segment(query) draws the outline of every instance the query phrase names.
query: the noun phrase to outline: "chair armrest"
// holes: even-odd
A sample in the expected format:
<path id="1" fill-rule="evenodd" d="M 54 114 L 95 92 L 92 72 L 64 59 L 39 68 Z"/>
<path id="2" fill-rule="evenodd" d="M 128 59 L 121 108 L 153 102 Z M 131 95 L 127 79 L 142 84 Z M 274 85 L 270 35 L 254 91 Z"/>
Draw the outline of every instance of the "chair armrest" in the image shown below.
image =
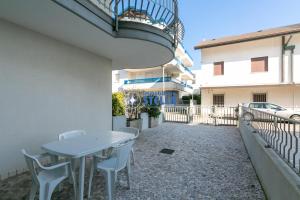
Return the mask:
<path id="1" fill-rule="evenodd" d="M 70 162 L 65 162 L 61 163 L 47 167 L 41 165 L 40 167 L 45 170 L 52 170 L 63 167 L 70 165 Z"/>
<path id="2" fill-rule="evenodd" d="M 50 157 L 54 155 L 47 153 L 41 153 L 43 154 L 33 155 L 33 157 L 35 157 L 37 159 L 41 159 L 46 157 Z"/>

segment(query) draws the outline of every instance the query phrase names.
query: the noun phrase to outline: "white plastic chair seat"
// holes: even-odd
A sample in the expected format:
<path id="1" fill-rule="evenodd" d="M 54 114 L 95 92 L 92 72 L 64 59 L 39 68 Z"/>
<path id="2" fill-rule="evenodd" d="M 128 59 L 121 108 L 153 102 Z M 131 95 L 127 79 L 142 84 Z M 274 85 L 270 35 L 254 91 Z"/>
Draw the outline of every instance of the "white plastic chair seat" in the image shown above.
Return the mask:
<path id="1" fill-rule="evenodd" d="M 113 157 L 111 158 L 110 158 L 99 163 L 97 163 L 97 169 L 108 170 L 115 170 L 115 167 L 117 162 L 117 158 Z"/>
<path id="2" fill-rule="evenodd" d="M 46 182 L 50 182 L 58 180 L 60 182 L 65 179 L 69 177 L 67 173 L 66 175 L 66 171 L 62 168 L 59 168 L 54 171 L 46 171 L 44 170 L 38 173 L 38 180 L 41 181 Z"/>

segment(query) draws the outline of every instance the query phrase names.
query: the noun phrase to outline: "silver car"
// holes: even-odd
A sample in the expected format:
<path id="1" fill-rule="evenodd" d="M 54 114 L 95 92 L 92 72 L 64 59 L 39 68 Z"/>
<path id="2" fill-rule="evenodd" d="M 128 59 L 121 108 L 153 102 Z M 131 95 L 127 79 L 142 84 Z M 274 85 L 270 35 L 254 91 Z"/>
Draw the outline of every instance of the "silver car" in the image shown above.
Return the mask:
<path id="1" fill-rule="evenodd" d="M 295 120 L 300 121 L 300 111 L 297 111 L 290 109 L 285 108 L 275 104 L 264 102 L 251 102 L 253 103 L 244 104 L 245 107 L 252 108 L 258 110 L 259 110 L 273 114 L 277 115 L 281 117 L 288 118 Z M 253 119 L 253 115 L 250 113 L 245 112 L 245 117 L 251 120 Z"/>

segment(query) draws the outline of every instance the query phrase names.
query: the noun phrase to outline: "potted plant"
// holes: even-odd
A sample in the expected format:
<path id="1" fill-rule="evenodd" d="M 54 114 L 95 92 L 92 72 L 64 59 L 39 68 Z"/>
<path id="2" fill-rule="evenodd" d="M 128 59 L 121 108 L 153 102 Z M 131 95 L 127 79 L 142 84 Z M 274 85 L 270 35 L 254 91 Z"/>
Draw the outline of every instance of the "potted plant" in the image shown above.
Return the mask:
<path id="1" fill-rule="evenodd" d="M 148 114 L 150 118 L 150 128 L 151 128 L 155 127 L 159 125 L 161 120 L 159 120 L 160 114 L 161 116 L 160 106 L 149 106 L 148 109 Z"/>
<path id="2" fill-rule="evenodd" d="M 126 123 L 125 108 L 125 101 L 124 94 L 120 92 L 117 92 L 112 94 L 112 117 L 113 115 L 112 128 L 114 130 L 118 130 L 119 128 L 126 127 Z"/>

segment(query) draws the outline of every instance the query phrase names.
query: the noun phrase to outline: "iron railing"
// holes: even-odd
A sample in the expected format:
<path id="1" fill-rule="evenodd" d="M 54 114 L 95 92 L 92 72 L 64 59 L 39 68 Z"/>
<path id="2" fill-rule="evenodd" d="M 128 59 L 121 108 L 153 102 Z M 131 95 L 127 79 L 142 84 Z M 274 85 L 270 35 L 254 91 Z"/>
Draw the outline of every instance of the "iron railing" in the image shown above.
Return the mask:
<path id="1" fill-rule="evenodd" d="M 207 106 L 203 106 L 199 105 L 195 106 L 183 106 L 165 105 L 164 108 L 164 115 L 165 121 L 172 122 L 192 123 L 197 124 L 203 124 L 222 125 L 226 125 L 233 126 L 237 125 L 238 117 L 238 107 L 234 106 L 229 107 Z"/>
<path id="2" fill-rule="evenodd" d="M 267 144 L 266 147 L 271 148 L 300 176 L 300 154 L 299 150 L 300 136 L 300 122 L 273 114 L 259 110 L 250 108 L 242 107 L 242 116 L 244 120 L 248 121 L 249 125 L 251 125 Z"/>
<path id="3" fill-rule="evenodd" d="M 177 48 L 178 42 L 182 42 L 184 34 L 184 27 L 182 23 L 178 18 L 178 4 L 177 0 L 88 0 L 112 17 L 115 22 L 115 28 L 118 32 L 119 21 L 132 21 L 140 23 L 148 24 L 156 27 L 162 30 L 172 36 L 174 40 L 174 46 Z"/>

